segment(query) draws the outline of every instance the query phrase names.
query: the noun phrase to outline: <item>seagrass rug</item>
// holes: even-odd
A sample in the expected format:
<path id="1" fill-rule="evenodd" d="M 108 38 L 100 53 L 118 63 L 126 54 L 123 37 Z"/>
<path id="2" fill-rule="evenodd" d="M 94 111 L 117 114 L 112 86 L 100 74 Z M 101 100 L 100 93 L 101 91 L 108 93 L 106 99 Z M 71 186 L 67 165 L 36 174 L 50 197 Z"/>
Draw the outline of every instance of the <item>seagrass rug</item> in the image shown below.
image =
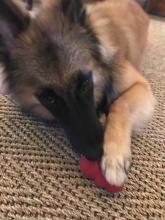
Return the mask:
<path id="1" fill-rule="evenodd" d="M 99 220 L 104 220 L 116 219 L 123 220 L 127 219 L 134 220 L 141 220 L 145 219 L 154 220 L 165 219 L 165 20 L 161 20 L 154 18 L 151 23 L 150 30 L 148 47 L 147 48 L 143 66 L 143 71 L 151 84 L 157 101 L 155 113 L 153 119 L 146 129 L 141 134 L 134 136 L 132 141 L 133 157 L 133 163 L 128 181 L 123 192 L 113 195 L 98 188 L 89 180 L 83 177 L 79 169 L 79 158 L 72 150 L 68 141 L 63 131 L 58 124 L 47 124 L 37 120 L 31 116 L 23 114 L 17 106 L 11 102 L 7 96 L 0 96 L 0 220 L 49 220 L 53 219 L 62 220 L 80 219 Z"/>

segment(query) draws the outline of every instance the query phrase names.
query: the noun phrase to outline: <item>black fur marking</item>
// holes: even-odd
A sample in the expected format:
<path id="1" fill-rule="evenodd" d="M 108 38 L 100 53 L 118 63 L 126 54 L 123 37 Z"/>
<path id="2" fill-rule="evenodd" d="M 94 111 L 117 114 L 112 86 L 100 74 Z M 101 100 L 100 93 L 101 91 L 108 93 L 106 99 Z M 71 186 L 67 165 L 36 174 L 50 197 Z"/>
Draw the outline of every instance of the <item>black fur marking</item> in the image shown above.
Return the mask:
<path id="1" fill-rule="evenodd" d="M 33 0 L 26 0 L 27 4 L 27 10 L 32 10 L 33 6 Z"/>
<path id="2" fill-rule="evenodd" d="M 8 53 L 3 59 L 3 63 L 5 67 L 6 79 L 6 80 L 8 84 L 8 88 L 10 93 L 15 86 L 15 80 L 16 82 L 15 74 L 14 74 L 17 70 L 17 65 L 15 61 L 10 58 L 10 54 Z"/>
<path id="3" fill-rule="evenodd" d="M 104 93 L 102 98 L 98 105 L 97 106 L 96 110 L 98 117 L 103 113 L 106 113 L 107 99 L 107 97 L 105 93 Z"/>
<path id="4" fill-rule="evenodd" d="M 85 24 L 86 14 L 83 2 L 82 0 L 63 0 L 62 3 L 62 10 L 65 16 L 66 16 L 73 22 L 78 23 L 83 26 Z"/>
<path id="5" fill-rule="evenodd" d="M 25 30 L 25 29 L 29 24 L 30 20 L 28 16 L 23 14 L 23 13 L 12 1 L 8 0 L 1 0 L 0 3 L 0 20 L 4 21 L 7 25 L 8 24 L 11 29 L 11 32 L 15 35 L 16 35 L 21 31 Z"/>
<path id="6" fill-rule="evenodd" d="M 103 113 L 105 113 L 107 115 L 109 113 L 111 104 L 116 100 L 116 96 L 112 85 L 112 81 L 110 80 L 111 81 L 107 82 L 107 84 L 104 89 L 102 98 L 98 104 L 96 108 L 96 110 L 98 117 Z"/>
<path id="7" fill-rule="evenodd" d="M 7 51 L 5 43 L 3 42 L 3 38 L 0 34 L 0 62 L 5 63 L 3 64 L 8 64 L 10 59 L 10 57 L 8 51 Z"/>
<path id="8" fill-rule="evenodd" d="M 103 59 L 101 52 L 99 48 L 99 44 L 100 46 L 101 44 L 99 40 L 90 26 L 86 20 L 86 22 L 84 26 L 85 30 L 86 29 L 88 36 L 88 37 L 90 40 L 92 45 L 91 48 L 91 53 L 93 57 L 99 64 L 103 69 L 108 69 L 106 70 L 111 71 L 111 65 L 110 63 L 106 63 Z"/>
<path id="9" fill-rule="evenodd" d="M 11 69 L 13 69 L 10 56 L 10 51 L 8 49 L 6 44 L 4 40 L 4 38 L 0 33 L 0 64 L 1 62 L 4 66 L 6 71 L 5 70 L 6 78 L 6 82 L 7 80 L 9 91 L 10 89 L 10 85 L 13 81 L 13 78 L 10 72 Z"/>
<path id="10" fill-rule="evenodd" d="M 109 75 L 109 78 L 107 82 L 103 91 L 103 95 L 102 98 L 98 104 L 96 108 L 96 111 L 98 116 L 103 113 L 108 114 L 111 104 L 113 103 L 116 98 L 116 96 L 113 87 L 113 81 L 110 72 L 113 72 L 113 67 L 112 63 L 106 63 L 103 59 L 102 55 L 100 51 L 99 46 L 101 44 L 99 40 L 88 23 L 85 24 L 86 31 L 87 29 L 88 36 L 93 45 L 91 49 L 91 53 L 93 57 L 104 70 L 108 71 Z"/>

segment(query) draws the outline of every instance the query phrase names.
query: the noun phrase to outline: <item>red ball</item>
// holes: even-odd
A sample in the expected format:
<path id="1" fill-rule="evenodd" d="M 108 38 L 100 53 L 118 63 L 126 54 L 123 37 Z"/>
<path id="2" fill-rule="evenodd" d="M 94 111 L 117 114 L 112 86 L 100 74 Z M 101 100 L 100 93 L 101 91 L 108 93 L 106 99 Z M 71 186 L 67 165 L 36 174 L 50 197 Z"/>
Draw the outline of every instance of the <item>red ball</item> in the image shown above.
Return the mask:
<path id="1" fill-rule="evenodd" d="M 108 191 L 108 192 L 115 193 L 120 192 L 122 191 L 124 186 L 117 186 L 109 184 L 103 175 L 101 171 L 100 162 L 98 161 L 91 161 L 87 160 L 84 156 L 81 156 L 80 161 L 80 168 L 84 176 L 85 176 L 90 179 L 94 181 L 97 186 L 102 188 Z"/>

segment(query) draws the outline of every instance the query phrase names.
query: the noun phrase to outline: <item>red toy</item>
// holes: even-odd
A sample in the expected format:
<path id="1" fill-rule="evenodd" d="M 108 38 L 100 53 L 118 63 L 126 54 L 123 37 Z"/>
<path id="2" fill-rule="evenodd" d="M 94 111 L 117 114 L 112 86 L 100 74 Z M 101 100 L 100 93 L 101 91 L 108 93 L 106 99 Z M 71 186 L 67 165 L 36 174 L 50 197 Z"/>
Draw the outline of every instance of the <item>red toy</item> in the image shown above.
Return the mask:
<path id="1" fill-rule="evenodd" d="M 124 186 L 115 186 L 108 183 L 103 175 L 101 171 L 100 163 L 97 161 L 91 161 L 87 160 L 84 156 L 81 156 L 80 161 L 80 168 L 83 174 L 88 178 L 94 181 L 97 186 L 102 188 L 106 190 L 111 193 L 114 193 L 121 192 Z"/>

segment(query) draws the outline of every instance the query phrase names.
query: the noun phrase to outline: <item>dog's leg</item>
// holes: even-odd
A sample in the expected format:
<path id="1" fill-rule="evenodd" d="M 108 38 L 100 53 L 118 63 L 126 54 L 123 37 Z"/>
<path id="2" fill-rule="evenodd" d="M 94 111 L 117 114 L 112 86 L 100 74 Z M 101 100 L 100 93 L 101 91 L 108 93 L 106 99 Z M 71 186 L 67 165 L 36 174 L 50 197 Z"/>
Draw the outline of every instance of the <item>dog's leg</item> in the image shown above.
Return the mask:
<path id="1" fill-rule="evenodd" d="M 153 111 L 154 99 L 149 85 L 146 81 L 137 71 L 131 64 L 125 63 L 123 68 L 118 75 L 114 79 L 114 88 L 117 88 L 118 92 L 121 94 L 117 100 L 111 105 L 110 111 L 107 118 L 107 122 L 104 139 L 104 154 L 102 160 L 102 170 L 106 178 L 111 184 L 120 185 L 124 183 L 127 177 L 127 173 L 129 169 L 131 162 L 131 147 L 130 149 L 131 141 L 131 133 L 133 129 L 140 125 L 141 126 L 151 115 Z"/>

